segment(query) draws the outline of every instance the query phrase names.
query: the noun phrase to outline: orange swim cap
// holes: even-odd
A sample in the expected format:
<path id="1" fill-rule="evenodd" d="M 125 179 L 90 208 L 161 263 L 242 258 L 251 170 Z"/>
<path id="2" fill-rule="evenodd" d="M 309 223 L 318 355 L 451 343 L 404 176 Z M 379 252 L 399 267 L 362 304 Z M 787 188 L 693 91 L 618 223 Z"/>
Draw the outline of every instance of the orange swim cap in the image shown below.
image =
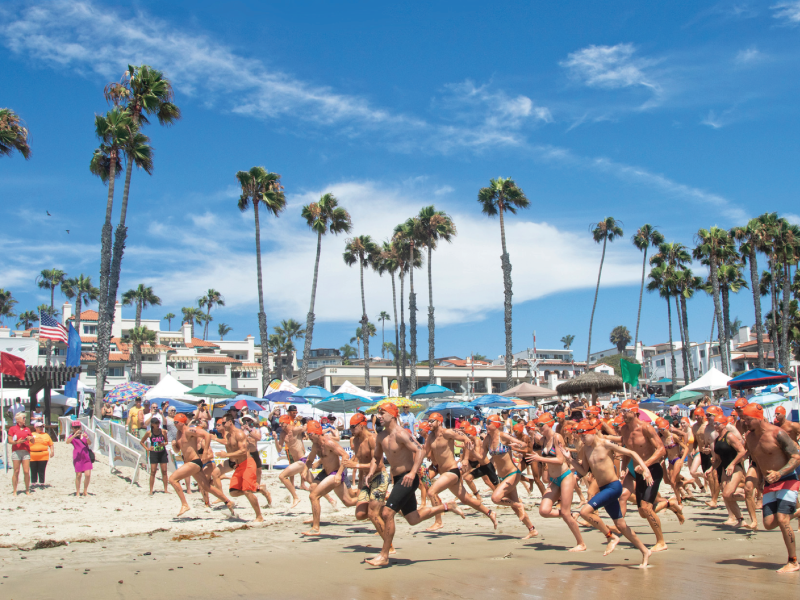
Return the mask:
<path id="1" fill-rule="evenodd" d="M 494 414 L 489 416 L 486 420 L 488 426 L 488 424 L 492 424 L 498 427 L 502 427 L 503 423 L 502 418 L 498 415 Z"/>
<path id="2" fill-rule="evenodd" d="M 558 418 L 564 419 L 566 416 L 564 412 L 558 412 L 556 415 L 557 419 Z"/>
<path id="3" fill-rule="evenodd" d="M 595 415 L 599 415 L 601 411 L 601 410 L 600 406 L 594 405 L 587 408 L 587 412 Z"/>
<path id="4" fill-rule="evenodd" d="M 554 421 L 552 414 L 545 412 L 538 417 L 535 422 L 539 424 L 548 425 L 553 423 Z M 561 414 L 563 413 L 558 413 Z"/>
<path id="5" fill-rule="evenodd" d="M 560 430 L 562 433 L 566 433 L 570 432 L 574 430 L 576 426 L 576 422 L 574 421 L 567 421 L 562 424 L 562 426 Z"/>
<path id="6" fill-rule="evenodd" d="M 525 429 L 525 425 L 522 423 L 518 423 L 513 426 L 513 431 L 519 433 L 524 433 Z"/>
<path id="7" fill-rule="evenodd" d="M 477 435 L 477 431 L 475 427 L 471 425 L 468 425 L 463 428 L 463 430 L 467 435 L 471 436 L 475 436 Z"/>
<path id="8" fill-rule="evenodd" d="M 763 408 L 761 405 L 754 403 L 749 403 L 743 410 L 743 415 L 752 418 L 763 419 Z"/>
<path id="9" fill-rule="evenodd" d="M 632 399 L 627 399 L 629 400 L 625 400 L 621 405 L 620 408 L 624 410 L 633 410 L 638 409 L 638 402 Z"/>
<path id="10" fill-rule="evenodd" d="M 428 415 L 427 420 L 429 421 L 433 420 L 434 421 L 438 421 L 439 423 L 443 423 L 444 419 L 443 415 L 437 412 Z"/>
<path id="11" fill-rule="evenodd" d="M 181 422 L 179 423 L 186 424 L 188 421 L 188 417 L 183 413 L 179 413 L 174 419 L 174 421 Z"/>
<path id="12" fill-rule="evenodd" d="M 613 424 L 616 426 L 621 426 L 626 423 L 625 422 L 624 417 L 623 419 L 622 415 L 618 415 L 613 419 Z"/>
<path id="13" fill-rule="evenodd" d="M 694 412 L 694 418 L 698 420 L 705 417 L 705 413 L 704 409 L 701 408 L 697 408 Z"/>
<path id="14" fill-rule="evenodd" d="M 657 428 L 662 429 L 667 429 L 669 428 L 669 424 L 667 420 L 663 418 L 658 418 L 655 423 Z"/>
<path id="15" fill-rule="evenodd" d="M 292 423 L 293 421 L 292 417 L 287 414 L 285 414 L 280 417 L 279 422 L 282 425 L 288 425 Z"/>
<path id="16" fill-rule="evenodd" d="M 314 420 L 307 421 L 306 430 L 308 434 L 317 435 L 322 435 L 322 429 L 320 423 Z"/>
<path id="17" fill-rule="evenodd" d="M 781 406 L 780 405 L 777 409 L 776 407 L 775 414 L 778 415 L 786 415 L 786 411 L 785 407 Z"/>
<path id="18" fill-rule="evenodd" d="M 734 408 L 739 409 L 746 407 L 745 406 L 749 403 L 747 399 L 743 397 L 739 397 L 735 402 Z"/>
<path id="19" fill-rule="evenodd" d="M 399 409 L 394 403 L 390 402 L 383 402 L 378 406 L 378 410 L 385 412 L 391 415 L 395 418 L 399 418 Z"/>
<path id="20" fill-rule="evenodd" d="M 526 429 L 531 430 L 535 430 L 537 426 L 536 421 L 537 420 L 529 420 L 525 425 Z"/>
<path id="21" fill-rule="evenodd" d="M 586 419 L 582 419 L 575 427 L 577 433 L 582 434 L 596 434 L 599 430 L 599 422 L 594 424 L 594 420 Z"/>
<path id="22" fill-rule="evenodd" d="M 714 405 L 710 406 L 706 409 L 706 415 L 712 415 L 716 417 L 720 417 L 724 416 L 724 412 L 723 411 L 719 406 Z"/>
<path id="23" fill-rule="evenodd" d="M 361 413 L 356 413 L 350 420 L 350 426 L 351 428 L 355 427 L 360 424 L 363 424 L 367 422 L 366 416 Z"/>

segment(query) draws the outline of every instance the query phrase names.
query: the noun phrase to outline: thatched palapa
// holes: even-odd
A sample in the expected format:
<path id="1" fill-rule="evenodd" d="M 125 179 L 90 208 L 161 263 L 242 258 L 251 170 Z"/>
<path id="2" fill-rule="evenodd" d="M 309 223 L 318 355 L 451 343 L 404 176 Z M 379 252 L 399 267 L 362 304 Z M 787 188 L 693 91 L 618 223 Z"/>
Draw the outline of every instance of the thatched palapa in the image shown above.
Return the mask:
<path id="1" fill-rule="evenodd" d="M 564 383 L 558 385 L 556 389 L 557 393 L 561 395 L 566 395 L 590 393 L 594 395 L 599 393 L 616 391 L 623 389 L 623 382 L 621 377 L 604 374 L 604 373 L 593 372 L 585 373 Z"/>

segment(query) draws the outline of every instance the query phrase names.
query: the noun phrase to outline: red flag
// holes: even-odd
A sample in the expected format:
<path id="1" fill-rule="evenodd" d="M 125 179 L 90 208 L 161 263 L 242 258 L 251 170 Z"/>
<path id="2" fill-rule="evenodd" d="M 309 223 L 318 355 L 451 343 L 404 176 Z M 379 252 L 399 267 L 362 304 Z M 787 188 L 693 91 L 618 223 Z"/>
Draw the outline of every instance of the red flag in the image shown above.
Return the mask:
<path id="1" fill-rule="evenodd" d="M 25 379 L 26 367 L 25 360 L 9 353 L 4 352 L 0 352 L 0 373 L 8 374 L 21 379 Z"/>

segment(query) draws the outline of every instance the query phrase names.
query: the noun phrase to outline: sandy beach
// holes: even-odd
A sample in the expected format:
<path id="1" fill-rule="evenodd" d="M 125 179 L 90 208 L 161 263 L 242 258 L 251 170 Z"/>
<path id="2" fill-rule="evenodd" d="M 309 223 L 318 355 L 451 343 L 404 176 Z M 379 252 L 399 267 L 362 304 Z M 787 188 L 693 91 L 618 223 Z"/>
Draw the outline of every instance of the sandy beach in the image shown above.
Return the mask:
<path id="1" fill-rule="evenodd" d="M 538 492 L 526 502 L 541 536 L 525 542 L 519 539 L 525 532 L 510 509 L 499 508 L 500 526 L 495 533 L 488 520 L 467 508 L 465 521 L 446 513 L 444 530 L 428 534 L 422 525 L 412 529 L 399 519 L 392 568 L 374 570 L 361 562 L 375 554 L 381 542 L 368 525 L 354 521 L 351 508 L 332 511 L 324 500 L 322 536 L 313 540 L 301 537 L 311 510 L 306 498 L 295 510 L 289 510 L 289 497 L 274 475 L 267 478 L 275 506 L 264 511 L 265 524 L 250 524 L 253 514 L 247 502 L 239 498 L 236 520 L 223 509 L 206 510 L 198 493 L 191 496 L 192 512 L 177 520 L 178 502 L 174 494 L 149 496 L 145 477 L 131 487 L 128 479 L 109 473 L 107 465 L 97 462 L 88 499 L 71 497 L 73 476 L 68 448 L 60 442 L 47 472 L 51 488 L 12 498 L 9 477 L 4 479 L 0 517 L 0 597 L 11 600 L 26 598 L 150 598 L 170 595 L 176 598 L 330 598 L 468 598 L 505 597 L 536 598 L 555 595 L 567 598 L 624 597 L 651 598 L 687 593 L 707 598 L 743 592 L 790 598 L 796 592 L 800 574 L 778 576 L 773 572 L 785 562 L 785 552 L 779 531 L 752 533 L 720 525 L 726 518 L 724 508 L 710 509 L 697 502 L 686 507 L 687 524 L 680 526 L 673 513 L 660 513 L 669 550 L 653 556 L 649 570 L 634 569 L 641 555 L 624 541 L 610 557 L 603 557 L 604 541 L 599 532 L 582 529 L 589 551 L 577 554 L 565 552 L 574 542 L 561 520 L 545 520 L 538 516 Z M 654 544 L 654 536 L 634 510 L 628 520 L 647 545 Z M 37 542 L 68 541 L 69 545 L 35 549 Z"/>

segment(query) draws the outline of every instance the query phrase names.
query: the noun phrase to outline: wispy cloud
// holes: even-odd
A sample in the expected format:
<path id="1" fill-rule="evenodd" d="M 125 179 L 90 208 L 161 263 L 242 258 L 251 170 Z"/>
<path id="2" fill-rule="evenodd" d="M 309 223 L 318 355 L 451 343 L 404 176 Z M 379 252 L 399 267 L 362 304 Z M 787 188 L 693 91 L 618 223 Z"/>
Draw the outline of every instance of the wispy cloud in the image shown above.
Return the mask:
<path id="1" fill-rule="evenodd" d="M 766 59 L 766 55 L 753 45 L 749 48 L 741 50 L 735 55 L 734 61 L 737 65 L 744 66 L 749 66 L 761 62 Z"/>
<path id="2" fill-rule="evenodd" d="M 800 22 L 800 0 L 793 0 L 788 2 L 780 2 L 770 7 L 773 11 L 773 16 L 774 18 L 782 21 L 784 25 L 796 27 Z"/>
<path id="3" fill-rule="evenodd" d="M 730 124 L 736 120 L 736 107 L 731 107 L 731 108 L 718 112 L 714 110 L 710 110 L 704 119 L 701 120 L 701 124 L 706 125 L 715 129 L 720 129 Z"/>

